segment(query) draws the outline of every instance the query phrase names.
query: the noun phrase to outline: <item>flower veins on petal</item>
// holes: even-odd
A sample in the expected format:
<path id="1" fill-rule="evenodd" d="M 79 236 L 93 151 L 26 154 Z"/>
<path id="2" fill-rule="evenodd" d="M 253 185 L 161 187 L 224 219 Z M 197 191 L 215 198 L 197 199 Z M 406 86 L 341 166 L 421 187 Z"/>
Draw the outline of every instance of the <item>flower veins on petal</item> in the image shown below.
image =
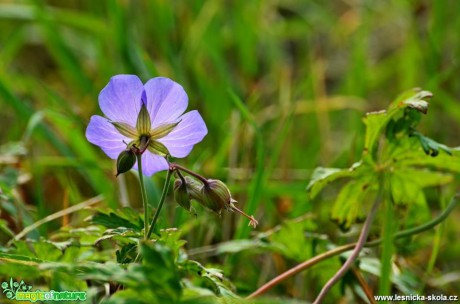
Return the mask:
<path id="1" fill-rule="evenodd" d="M 186 157 L 191 151 L 194 145 L 200 142 L 207 133 L 207 128 L 199 112 L 195 110 L 184 113 L 188 105 L 188 97 L 181 85 L 167 78 L 162 77 L 152 78 L 144 84 L 136 75 L 118 75 L 111 78 L 109 82 L 102 90 L 99 95 L 99 105 L 105 117 L 97 115 L 92 116 L 86 130 L 86 136 L 89 142 L 100 147 L 110 159 L 116 159 L 126 148 L 135 148 L 142 156 L 142 173 L 149 176 L 157 172 L 168 169 L 169 165 L 165 157 L 170 156 L 178 158 Z"/>

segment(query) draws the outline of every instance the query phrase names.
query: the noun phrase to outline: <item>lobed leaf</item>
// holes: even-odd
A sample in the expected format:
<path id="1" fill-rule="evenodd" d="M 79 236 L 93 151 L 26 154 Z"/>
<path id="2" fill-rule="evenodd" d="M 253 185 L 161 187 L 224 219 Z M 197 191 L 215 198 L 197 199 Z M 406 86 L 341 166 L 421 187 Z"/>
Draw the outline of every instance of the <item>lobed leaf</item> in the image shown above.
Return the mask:
<path id="1" fill-rule="evenodd" d="M 333 206 L 331 214 L 332 219 L 336 220 L 341 226 L 345 230 L 349 229 L 351 226 L 357 219 L 362 217 L 366 214 L 364 205 L 371 206 L 366 202 L 371 201 L 370 197 L 376 186 L 376 180 L 374 176 L 370 175 L 368 176 L 362 176 L 347 183 L 341 190 Z"/>
<path id="2" fill-rule="evenodd" d="M 311 179 L 307 187 L 307 191 L 312 199 L 328 184 L 340 178 L 349 177 L 353 176 L 353 169 L 347 169 L 329 168 L 319 167 L 314 170 Z M 355 165 L 358 166 L 358 164 Z"/>
<path id="3" fill-rule="evenodd" d="M 141 217 L 131 208 L 124 208 L 115 210 L 111 209 L 105 210 L 100 209 L 93 215 L 85 220 L 97 225 L 101 225 L 107 228 L 117 228 L 122 227 L 131 228 L 137 231 L 141 231 L 143 228 L 143 221 Z"/>
<path id="4" fill-rule="evenodd" d="M 428 91 L 423 91 L 416 89 L 407 91 L 398 96 L 394 102 L 389 106 L 388 110 L 367 113 L 364 122 L 366 126 L 366 130 L 364 152 L 372 152 L 375 147 L 376 141 L 391 121 L 398 115 L 403 116 L 406 108 L 412 108 L 426 115 L 429 103 L 425 99 L 432 97 L 432 93 Z"/>

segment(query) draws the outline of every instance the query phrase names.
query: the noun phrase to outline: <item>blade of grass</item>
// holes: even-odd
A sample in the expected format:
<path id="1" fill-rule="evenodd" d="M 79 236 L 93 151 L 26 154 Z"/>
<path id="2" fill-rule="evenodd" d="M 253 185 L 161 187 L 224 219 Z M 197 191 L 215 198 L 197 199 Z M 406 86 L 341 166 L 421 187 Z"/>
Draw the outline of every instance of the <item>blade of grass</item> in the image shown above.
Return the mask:
<path id="1" fill-rule="evenodd" d="M 246 214 L 254 214 L 260 199 L 262 190 L 265 170 L 264 166 L 265 160 L 263 137 L 262 133 L 257 124 L 254 118 L 240 98 L 232 91 L 228 91 L 232 100 L 241 113 L 243 117 L 251 126 L 254 130 L 255 134 L 255 147 L 256 151 L 255 160 L 254 177 L 249 186 L 248 200 L 245 210 Z M 249 235 L 250 227 L 246 223 L 246 219 L 240 219 L 240 223 L 237 229 L 235 236 L 236 239 L 245 238 Z"/>

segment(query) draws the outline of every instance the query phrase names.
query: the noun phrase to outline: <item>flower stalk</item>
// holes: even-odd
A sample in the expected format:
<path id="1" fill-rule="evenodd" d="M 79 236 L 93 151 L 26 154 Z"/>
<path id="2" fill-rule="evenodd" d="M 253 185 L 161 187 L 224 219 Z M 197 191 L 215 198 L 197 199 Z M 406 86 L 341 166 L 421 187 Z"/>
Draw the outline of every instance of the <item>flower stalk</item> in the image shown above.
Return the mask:
<path id="1" fill-rule="evenodd" d="M 146 239 L 149 239 L 156 225 L 159 215 L 164 204 L 169 187 L 170 182 L 172 174 L 172 170 L 171 169 L 167 171 L 167 173 L 166 180 L 163 189 L 159 204 L 156 210 L 147 234 Z"/>
<path id="2" fill-rule="evenodd" d="M 170 170 L 175 171 L 175 170 L 179 171 L 179 170 L 184 172 L 192 176 L 201 181 L 204 185 L 208 185 L 208 181 L 206 178 L 199 174 L 193 171 L 178 164 L 174 163 L 170 163 Z"/>
<path id="3" fill-rule="evenodd" d="M 250 216 L 241 210 L 232 203 L 231 203 L 230 207 L 232 211 L 234 211 L 242 215 L 250 220 L 248 226 L 250 226 L 254 228 L 258 225 L 258 221 L 252 215 Z"/>
<path id="4" fill-rule="evenodd" d="M 303 262 L 279 275 L 263 285 L 247 297 L 247 299 L 251 299 L 266 293 L 275 286 L 299 273 L 308 269 L 322 261 L 353 249 L 357 246 L 357 242 L 340 246 L 315 256 L 308 260 Z M 451 200 L 448 205 L 438 216 L 427 222 L 418 226 L 401 231 L 393 234 L 393 240 L 396 240 L 409 237 L 432 229 L 444 221 L 459 203 L 460 193 L 457 193 Z M 383 239 L 381 238 L 376 240 L 370 241 L 365 243 L 365 247 L 374 247 L 380 245 Z"/>
<path id="5" fill-rule="evenodd" d="M 143 206 L 144 208 L 144 239 L 147 240 L 148 238 L 147 232 L 148 228 L 148 207 L 147 196 L 143 179 L 142 163 L 141 158 L 142 160 L 142 154 L 136 154 L 138 166 L 139 178 L 140 187 Z"/>

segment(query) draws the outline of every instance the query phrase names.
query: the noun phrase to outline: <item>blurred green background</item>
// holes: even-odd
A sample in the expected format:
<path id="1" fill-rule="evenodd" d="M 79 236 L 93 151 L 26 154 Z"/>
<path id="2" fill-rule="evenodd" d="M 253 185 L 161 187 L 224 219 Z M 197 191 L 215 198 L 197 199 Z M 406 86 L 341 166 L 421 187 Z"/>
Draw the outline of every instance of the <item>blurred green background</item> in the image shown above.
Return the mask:
<path id="1" fill-rule="evenodd" d="M 331 1 L 297 1 L 291 0 L 245 1 L 9 1 L 1 0 L 0 5 L 0 112 L 1 174 L 4 187 L 10 182 L 22 207 L 3 204 L 2 218 L 14 232 L 51 213 L 101 193 L 107 198 L 100 206 L 130 206 L 141 209 L 135 173 L 115 180 L 113 162 L 99 149 L 86 141 L 84 131 L 91 115 L 100 114 L 97 95 L 114 74 L 136 74 L 144 81 L 156 76 L 168 77 L 182 84 L 189 96 L 189 109 L 199 109 L 210 132 L 187 158 L 177 162 L 208 176 L 226 181 L 242 209 L 259 219 L 258 231 L 265 231 L 283 222 L 307 214 L 319 228 L 312 229 L 322 234 L 337 235 L 336 226 L 328 220 L 332 197 L 315 204 L 308 200 L 305 189 L 312 171 L 317 166 L 347 167 L 360 158 L 364 127 L 362 120 L 364 112 L 383 109 L 401 92 L 414 87 L 421 87 L 434 93 L 428 114 L 422 121 L 421 130 L 429 136 L 450 146 L 460 145 L 460 83 L 458 79 L 460 51 L 460 1 L 364 1 L 353 0 Z M 246 220 L 226 213 L 221 219 L 200 209 L 196 218 L 177 208 L 169 197 L 160 223 L 161 227 L 182 227 L 188 250 L 250 235 Z M 226 275 L 234 279 L 241 293 L 247 293 L 273 276 L 295 264 L 296 256 L 285 258 L 275 254 L 247 255 L 242 253 L 233 258 L 217 257 L 211 261 L 225 265 Z M 430 259 L 432 242 L 439 241 L 435 248 L 442 248 L 437 259 L 435 271 L 452 273 L 454 279 L 445 287 L 452 292 L 460 279 L 460 246 L 457 242 L 459 227 L 455 220 L 460 214 L 457 210 L 446 223 L 442 240 L 429 233 L 419 245 L 411 263 L 416 264 Z M 311 288 L 317 290 L 334 269 L 324 274 L 312 273 L 279 287 L 278 293 L 299 297 L 310 293 L 304 287 L 305 280 L 313 281 L 318 276 L 322 278 Z M 156 207 L 165 173 L 159 173 L 147 181 L 150 201 Z M 67 219 L 51 222 L 34 233 L 44 235 L 68 223 L 80 224 L 85 216 L 76 214 Z M 298 261 L 315 254 L 299 247 Z M 439 190 L 429 203 L 435 209 L 439 209 Z M 248 265 L 248 259 L 255 259 L 253 265 Z"/>

